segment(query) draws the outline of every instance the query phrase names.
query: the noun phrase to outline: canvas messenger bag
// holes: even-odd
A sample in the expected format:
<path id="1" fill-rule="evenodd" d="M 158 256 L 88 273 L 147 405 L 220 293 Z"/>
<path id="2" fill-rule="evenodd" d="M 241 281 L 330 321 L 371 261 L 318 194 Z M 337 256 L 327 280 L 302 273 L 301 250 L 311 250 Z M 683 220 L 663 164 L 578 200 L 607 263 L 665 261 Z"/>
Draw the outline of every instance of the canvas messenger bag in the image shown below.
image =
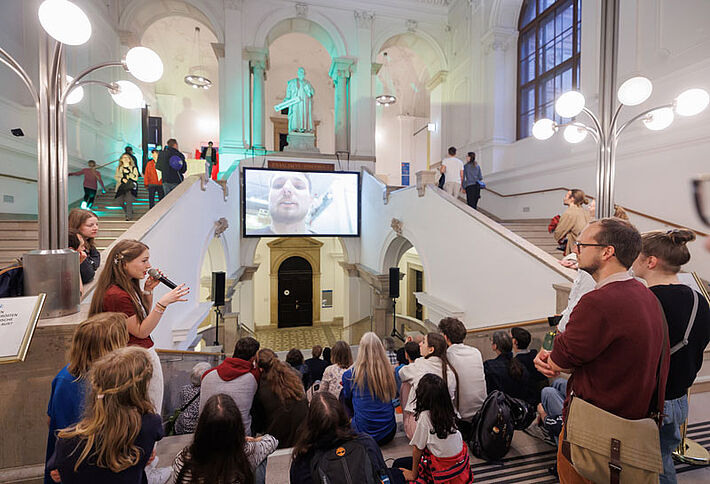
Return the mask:
<path id="1" fill-rule="evenodd" d="M 563 435 L 562 453 L 580 475 L 596 483 L 603 484 L 657 484 L 663 469 L 659 436 L 659 426 L 663 418 L 663 389 L 660 384 L 661 378 L 661 365 L 668 351 L 668 335 L 665 315 L 662 308 L 664 340 L 657 371 L 657 381 L 656 392 L 649 407 L 649 417 L 638 420 L 631 420 L 619 417 L 577 397 L 572 393 Z"/>

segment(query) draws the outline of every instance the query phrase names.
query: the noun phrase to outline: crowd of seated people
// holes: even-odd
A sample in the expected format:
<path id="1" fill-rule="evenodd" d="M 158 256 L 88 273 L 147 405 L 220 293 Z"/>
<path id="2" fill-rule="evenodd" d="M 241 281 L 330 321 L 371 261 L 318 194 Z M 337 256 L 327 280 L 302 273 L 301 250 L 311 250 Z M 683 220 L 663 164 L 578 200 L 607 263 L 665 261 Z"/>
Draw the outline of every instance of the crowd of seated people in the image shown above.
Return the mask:
<path id="1" fill-rule="evenodd" d="M 547 429 L 546 441 L 562 446 L 571 394 L 620 417 L 635 420 L 646 418 L 658 376 L 661 382 L 660 456 L 664 465 L 661 483 L 676 482 L 671 454 L 680 441 L 680 428 L 688 413 L 687 392 L 702 364 L 703 352 L 710 339 L 710 309 L 704 297 L 679 282 L 677 273 L 690 257 L 686 244 L 695 238 L 691 231 L 677 230 L 639 234 L 629 222 L 614 218 L 593 222 L 579 234 L 574 245 L 580 269 L 590 274 L 597 285 L 570 304 L 569 320 L 556 336 L 552 350 L 540 349 L 528 331 L 520 327 L 492 333 L 491 348 L 496 357 L 483 361 L 480 350 L 463 342 L 468 334 L 461 320 L 442 318 L 437 329 L 419 338 L 410 337 L 391 360 L 383 340 L 370 331 L 361 337 L 355 360 L 348 344 L 339 340 L 330 351 L 331 365 L 321 359 L 322 349 L 314 346 L 311 359 L 304 361 L 301 351 L 291 350 L 284 361 L 252 337 L 238 339 L 232 355 L 214 368 L 197 367 L 187 397 L 198 403 L 186 431 L 195 433 L 191 443 L 180 452 L 173 465 L 173 482 L 265 482 L 267 457 L 278 448 L 292 448 L 290 479 L 294 484 L 324 482 L 339 457 L 359 464 L 348 472 L 358 483 L 367 476 L 394 483 L 435 481 L 443 471 L 456 483 L 473 482 L 467 443 L 471 440 L 472 423 L 490 392 L 497 390 L 537 408 L 540 418 L 535 426 Z M 145 342 L 157 322 L 149 321 L 152 306 L 136 288 L 148 263 L 148 248 L 130 240 L 128 245 L 117 244 L 111 254 L 114 268 L 102 273 L 94 300 L 104 302 L 75 332 L 67 366 L 54 378 L 48 411 L 49 431 L 45 482 L 140 482 L 163 430 L 151 388 L 155 381 L 156 366 Z M 392 441 L 397 431 L 395 412 L 398 394 L 412 455 L 403 455 L 388 467 L 380 449 Z M 587 482 L 560 450 L 557 469 L 561 482 Z M 104 287 L 117 287 L 115 298 L 132 290 L 142 303 L 112 305 Z M 620 365 L 631 357 L 636 364 L 622 375 L 610 371 L 608 364 Z M 163 307 L 181 299 L 179 291 L 163 300 Z M 669 342 L 663 340 L 663 325 L 667 325 Z M 573 373 L 570 379 L 560 377 L 562 371 Z"/>

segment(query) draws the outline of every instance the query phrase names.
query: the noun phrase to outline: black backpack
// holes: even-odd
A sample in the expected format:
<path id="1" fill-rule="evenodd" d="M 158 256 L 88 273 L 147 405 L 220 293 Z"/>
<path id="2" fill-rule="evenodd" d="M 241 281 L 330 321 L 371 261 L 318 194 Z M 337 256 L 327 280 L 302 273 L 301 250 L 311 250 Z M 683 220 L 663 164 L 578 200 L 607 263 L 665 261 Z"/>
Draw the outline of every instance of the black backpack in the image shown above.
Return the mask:
<path id="1" fill-rule="evenodd" d="M 23 279 L 23 268 L 21 262 L 7 267 L 0 269 L 0 298 L 11 297 L 24 296 Z"/>
<path id="2" fill-rule="evenodd" d="M 488 395 L 479 411 L 473 417 L 473 433 L 469 447 L 476 457 L 489 461 L 501 460 L 510 448 L 515 428 L 513 416 L 508 398 L 504 393 L 494 390 Z"/>
<path id="3" fill-rule="evenodd" d="M 320 484 L 379 484 L 381 481 L 379 477 L 380 471 L 374 468 L 366 447 L 356 439 L 343 442 L 327 450 L 317 451 L 311 461 L 311 474 L 313 483 Z"/>

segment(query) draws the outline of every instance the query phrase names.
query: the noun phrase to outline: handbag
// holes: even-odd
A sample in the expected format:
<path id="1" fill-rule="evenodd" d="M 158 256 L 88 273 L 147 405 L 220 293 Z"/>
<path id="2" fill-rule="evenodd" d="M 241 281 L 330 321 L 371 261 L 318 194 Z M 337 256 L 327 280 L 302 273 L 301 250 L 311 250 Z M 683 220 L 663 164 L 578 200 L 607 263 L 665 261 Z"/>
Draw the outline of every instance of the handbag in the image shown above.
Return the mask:
<path id="1" fill-rule="evenodd" d="M 665 314 L 661 306 L 664 338 L 662 350 L 656 374 L 657 379 L 656 392 L 649 407 L 649 417 L 638 420 L 631 420 L 616 416 L 572 394 L 563 433 L 561 452 L 580 475 L 596 483 L 609 483 L 658 484 L 659 474 L 663 472 L 663 465 L 660 448 L 659 427 L 663 419 L 663 390 L 660 385 L 661 377 L 661 365 L 668 351 L 668 334 Z"/>
<path id="2" fill-rule="evenodd" d="M 200 396 L 199 390 L 187 403 L 180 408 L 175 410 L 174 412 L 168 419 L 164 424 L 165 431 L 165 435 L 168 436 L 175 435 L 175 425 L 177 420 L 182 413 Z"/>

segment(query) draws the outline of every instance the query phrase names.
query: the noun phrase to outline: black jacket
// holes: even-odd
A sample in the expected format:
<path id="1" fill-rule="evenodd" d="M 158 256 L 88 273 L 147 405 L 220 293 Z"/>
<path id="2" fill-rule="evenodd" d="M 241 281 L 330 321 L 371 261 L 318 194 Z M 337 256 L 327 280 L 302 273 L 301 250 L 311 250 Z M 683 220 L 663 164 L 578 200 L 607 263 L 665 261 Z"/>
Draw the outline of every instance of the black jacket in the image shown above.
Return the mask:
<path id="1" fill-rule="evenodd" d="M 181 152 L 170 146 L 166 146 L 160 153 L 155 167 L 162 172 L 162 183 L 179 183 L 183 181 L 184 177 L 183 174 L 187 171 L 187 166 L 184 155 Z M 178 170 L 173 169 L 170 165 L 170 159 L 174 156 L 179 157 L 182 162 L 182 167 Z"/>
<path id="2" fill-rule="evenodd" d="M 527 401 L 529 397 L 529 374 L 526 368 L 523 366 L 522 376 L 517 379 L 511 376 L 509 370 L 510 361 L 513 357 L 512 352 L 508 353 L 500 354 L 497 358 L 484 361 L 484 370 L 487 387 L 487 391 L 489 394 L 494 390 L 498 390 L 511 397 L 523 399 Z"/>
<path id="3" fill-rule="evenodd" d="M 330 365 L 326 362 L 319 358 L 310 358 L 305 360 L 305 364 L 308 366 L 310 374 L 311 382 L 312 383 L 322 379 L 325 368 Z"/>

